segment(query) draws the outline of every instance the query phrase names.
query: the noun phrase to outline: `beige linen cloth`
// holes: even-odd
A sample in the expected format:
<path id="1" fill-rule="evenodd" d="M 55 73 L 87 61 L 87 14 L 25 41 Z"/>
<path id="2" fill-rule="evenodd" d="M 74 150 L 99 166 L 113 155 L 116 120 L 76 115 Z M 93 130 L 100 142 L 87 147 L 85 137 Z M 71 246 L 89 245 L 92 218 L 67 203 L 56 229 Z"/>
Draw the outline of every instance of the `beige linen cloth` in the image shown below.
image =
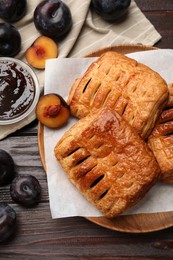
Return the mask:
<path id="1" fill-rule="evenodd" d="M 132 0 L 127 17 L 124 21 L 116 23 L 109 23 L 100 18 L 97 14 L 90 10 L 90 0 L 63 0 L 69 7 L 72 13 L 73 25 L 72 29 L 63 41 L 58 42 L 59 50 L 59 57 L 82 57 L 88 53 L 101 48 L 125 44 L 133 44 L 154 45 L 161 37 L 161 36 L 136 5 L 135 1 Z M 40 35 L 36 29 L 33 22 L 33 13 L 36 7 L 41 0 L 28 0 L 27 13 L 23 19 L 13 24 L 20 32 L 22 40 L 22 48 L 20 53 L 16 58 L 20 59 L 25 61 L 24 54 L 27 48 L 33 43 L 36 38 Z M 35 114 L 34 112 L 19 123 L 8 126 L 0 126 L 0 140 L 12 133 L 28 124 L 35 119 Z M 44 71 L 35 70 L 39 80 L 41 91 L 43 90 L 44 82 Z M 4 22 L 1 19 L 0 22 Z"/>

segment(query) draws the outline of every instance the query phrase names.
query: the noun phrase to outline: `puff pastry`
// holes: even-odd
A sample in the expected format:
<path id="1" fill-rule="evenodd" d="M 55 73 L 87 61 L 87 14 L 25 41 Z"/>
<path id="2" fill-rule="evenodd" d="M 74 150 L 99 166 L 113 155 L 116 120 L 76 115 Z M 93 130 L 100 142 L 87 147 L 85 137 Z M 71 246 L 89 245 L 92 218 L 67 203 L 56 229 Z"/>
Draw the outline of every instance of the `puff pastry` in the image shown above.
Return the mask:
<path id="1" fill-rule="evenodd" d="M 75 81 L 69 92 L 68 101 L 67 101 L 71 109 L 71 113 L 76 117 L 81 118 L 92 112 L 96 111 L 105 106 L 113 108 L 127 121 L 128 121 L 141 136 L 142 138 L 146 138 L 154 127 L 155 123 L 163 108 L 166 104 L 168 99 L 168 92 L 167 85 L 163 78 L 157 73 L 146 66 L 138 62 L 119 53 L 113 52 L 106 52 L 94 62 L 89 67 L 83 76 Z"/>
<path id="2" fill-rule="evenodd" d="M 54 150 L 55 156 L 68 176 L 70 180 L 86 198 L 89 201 L 94 205 L 108 218 L 112 218 L 123 212 L 139 201 L 157 180 L 160 170 L 156 161 L 151 151 L 146 144 L 126 121 L 115 111 L 108 108 L 105 108 L 95 113 L 91 113 L 87 116 L 81 119 L 67 131 L 57 143 Z"/>
<path id="3" fill-rule="evenodd" d="M 173 184 L 173 84 L 169 84 L 171 85 L 168 85 L 169 93 L 169 99 L 167 107 L 164 109 L 158 121 L 158 122 L 149 138 L 149 142 L 148 140 L 149 145 L 153 152 L 157 160 L 161 170 L 160 180 L 163 182 Z"/>

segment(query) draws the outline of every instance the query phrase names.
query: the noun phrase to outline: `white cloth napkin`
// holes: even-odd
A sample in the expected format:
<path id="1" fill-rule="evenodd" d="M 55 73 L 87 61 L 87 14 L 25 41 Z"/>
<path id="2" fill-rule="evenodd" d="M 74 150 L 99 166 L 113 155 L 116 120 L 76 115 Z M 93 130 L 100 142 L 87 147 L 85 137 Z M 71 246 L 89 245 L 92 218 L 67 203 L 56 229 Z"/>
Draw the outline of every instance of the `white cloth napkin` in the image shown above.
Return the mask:
<path id="1" fill-rule="evenodd" d="M 58 43 L 59 49 L 59 57 L 82 57 L 88 53 L 104 47 L 108 47 L 116 45 L 129 44 L 133 44 L 154 45 L 161 37 L 161 36 L 137 6 L 134 0 L 132 0 L 127 17 L 123 22 L 111 23 L 106 22 L 93 12 L 90 8 L 90 0 L 63 0 L 69 7 L 72 13 L 73 25 L 72 29 L 65 39 Z M 28 3 L 27 12 L 24 18 L 13 24 L 20 32 L 22 40 L 22 46 L 20 54 L 15 57 L 25 61 L 24 55 L 26 50 L 40 34 L 36 29 L 33 22 L 33 13 L 36 7 L 41 0 L 29 0 Z M 31 122 L 35 119 L 35 114 L 34 112 L 19 123 L 8 126 L 0 126 L 0 140 Z M 35 70 L 36 73 L 39 79 L 41 91 L 43 90 L 44 82 L 44 70 Z M 1 19 L 0 22 L 4 22 Z"/>

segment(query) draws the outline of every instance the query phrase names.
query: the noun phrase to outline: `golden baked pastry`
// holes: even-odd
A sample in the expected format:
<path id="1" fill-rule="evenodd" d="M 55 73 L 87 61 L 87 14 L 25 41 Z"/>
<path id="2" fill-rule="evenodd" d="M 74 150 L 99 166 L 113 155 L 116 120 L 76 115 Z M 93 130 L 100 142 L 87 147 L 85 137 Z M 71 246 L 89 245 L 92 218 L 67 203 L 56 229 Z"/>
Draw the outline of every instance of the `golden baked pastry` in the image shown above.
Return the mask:
<path id="1" fill-rule="evenodd" d="M 157 73 L 146 66 L 134 60 L 116 52 L 106 52 L 94 62 L 89 67 L 85 73 L 81 78 L 77 79 L 70 90 L 67 103 L 70 105 L 71 113 L 76 117 L 81 118 L 87 115 L 92 111 L 93 112 L 105 106 L 113 108 L 127 121 L 128 121 L 141 136 L 142 138 L 146 138 L 153 128 L 155 123 L 163 108 L 166 104 L 168 99 L 168 92 L 167 85 L 163 78 Z"/>
<path id="2" fill-rule="evenodd" d="M 168 84 L 169 94 L 170 92 L 168 104 L 166 107 L 163 111 L 160 117 L 158 122 L 149 138 L 149 142 L 148 140 L 149 145 L 153 152 L 157 160 L 161 170 L 160 180 L 163 182 L 173 184 L 173 84 L 170 84 L 169 86 Z"/>
<path id="3" fill-rule="evenodd" d="M 95 113 L 91 113 L 87 116 L 81 119 L 67 131 L 57 143 L 54 150 L 55 156 L 73 184 L 78 188 L 80 192 L 108 218 L 112 218 L 123 212 L 139 201 L 157 180 L 160 169 L 151 151 L 146 144 L 126 121 L 114 110 L 104 108 Z"/>

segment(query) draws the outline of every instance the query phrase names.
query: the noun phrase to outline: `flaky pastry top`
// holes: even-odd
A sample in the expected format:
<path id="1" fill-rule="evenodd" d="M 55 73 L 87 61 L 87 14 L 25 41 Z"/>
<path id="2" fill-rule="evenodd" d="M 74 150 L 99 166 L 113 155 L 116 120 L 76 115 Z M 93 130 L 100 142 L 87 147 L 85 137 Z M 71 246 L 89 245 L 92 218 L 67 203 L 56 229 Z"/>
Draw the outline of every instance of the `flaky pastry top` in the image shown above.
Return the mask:
<path id="1" fill-rule="evenodd" d="M 81 119 L 65 133 L 57 143 L 54 150 L 55 156 L 71 181 L 83 195 L 107 217 L 112 218 L 123 212 L 135 204 L 141 199 L 157 180 L 160 170 L 156 161 L 152 153 L 145 142 L 139 136 L 129 124 L 115 111 L 111 109 L 104 108 Z"/>
<path id="2" fill-rule="evenodd" d="M 81 118 L 104 107 L 109 107 L 115 109 L 127 121 L 131 124 L 136 131 L 140 134 L 143 139 L 147 138 L 163 108 L 166 104 L 168 99 L 168 90 L 166 82 L 159 74 L 148 67 L 140 63 L 133 59 L 127 57 L 122 54 L 115 52 L 107 52 L 102 55 L 94 62 L 91 64 L 85 73 L 81 78 L 77 79 L 70 90 L 68 98 L 68 104 L 70 105 L 71 113 L 76 117 Z"/>

